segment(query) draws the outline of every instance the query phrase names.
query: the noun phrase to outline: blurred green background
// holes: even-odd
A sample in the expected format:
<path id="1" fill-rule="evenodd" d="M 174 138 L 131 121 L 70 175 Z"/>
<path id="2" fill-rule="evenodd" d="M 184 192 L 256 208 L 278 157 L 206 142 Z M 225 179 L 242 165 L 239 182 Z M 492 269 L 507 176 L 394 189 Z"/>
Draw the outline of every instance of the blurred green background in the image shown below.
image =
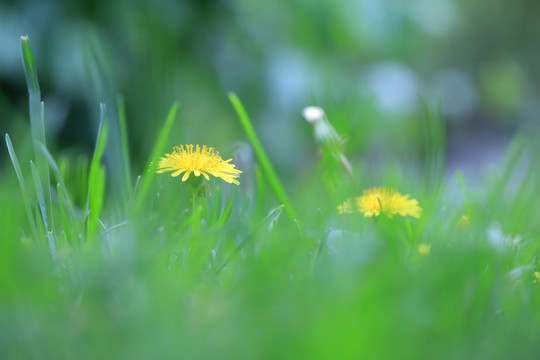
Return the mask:
<path id="1" fill-rule="evenodd" d="M 540 148 L 532 135 L 538 132 L 539 61 L 537 16 L 540 3 L 530 0 L 423 0 L 153 1 L 145 0 L 28 1 L 0 2 L 0 131 L 11 136 L 27 182 L 29 216 L 25 219 L 24 197 L 5 147 L 0 152 L 0 310 L 0 357 L 38 359 L 143 359 L 182 355 L 187 358 L 328 358 L 396 359 L 442 358 L 529 359 L 539 352 L 540 310 L 539 234 Z M 212 145 L 244 171 L 239 188 L 210 180 L 208 197 L 196 208 L 175 179 L 145 171 L 168 111 L 178 101 L 181 109 L 166 146 L 193 143 Z M 30 135 L 27 87 L 20 53 L 21 35 L 29 34 L 45 107 L 48 149 L 59 166 L 75 208 L 73 218 L 67 218 L 57 187 L 53 186 L 50 204 L 55 232 L 41 222 L 48 210 L 38 205 L 39 190 L 47 189 L 30 170 L 33 143 Z M 371 185 L 391 186 L 421 202 L 422 218 L 366 219 L 360 214 L 338 216 L 336 205 Z M 263 144 L 300 216 L 296 219 L 284 210 L 266 169 L 262 171 L 227 95 L 235 91 L 246 107 Z M 307 105 L 321 105 L 339 134 L 345 138 L 345 154 L 356 170 L 352 178 L 314 140 L 312 127 L 300 115 Z M 122 184 L 116 103 L 121 95 L 125 103 L 133 179 L 142 173 L 147 193 Z M 88 174 L 100 117 L 100 101 L 106 104 L 110 130 L 105 153 L 107 169 L 106 196 L 96 190 L 103 183 Z M 94 236 L 84 233 L 90 218 L 102 225 Z M 428 257 L 418 251 L 420 244 L 432 246 Z M 490 174 L 506 152 L 505 165 Z M 456 225 L 467 214 L 470 226 Z"/>
<path id="2" fill-rule="evenodd" d="M 131 150 L 136 172 L 140 173 L 168 108 L 177 99 L 181 105 L 181 118 L 173 132 L 175 143 L 210 144 L 228 153 L 243 135 L 227 98 L 227 91 L 235 91 L 245 104 L 279 172 L 302 174 L 317 156 L 309 125 L 301 118 L 302 107 L 313 104 L 323 106 L 337 130 L 349 140 L 348 155 L 377 160 L 388 158 L 414 162 L 423 159 L 418 128 L 422 126 L 423 102 L 440 105 L 447 124 L 449 170 L 459 167 L 477 169 L 496 164 L 512 134 L 521 129 L 536 131 L 540 77 L 537 67 L 540 57 L 537 47 L 540 29 L 536 24 L 540 5 L 534 0 L 494 1 L 423 0 L 279 1 L 142 0 L 88 1 L 51 0 L 21 1 L 0 3 L 0 131 L 16 134 L 22 122 L 27 122 L 27 94 L 19 49 L 19 37 L 28 33 L 35 54 L 46 112 L 49 143 L 64 152 L 89 153 L 93 147 L 99 116 L 99 101 L 107 102 L 109 114 L 115 117 L 116 97 L 121 94 L 125 99 Z M 383 137 L 384 149 L 376 145 Z M 370 128 L 369 133 L 354 130 Z M 3 151 L 2 164 L 8 158 Z"/>

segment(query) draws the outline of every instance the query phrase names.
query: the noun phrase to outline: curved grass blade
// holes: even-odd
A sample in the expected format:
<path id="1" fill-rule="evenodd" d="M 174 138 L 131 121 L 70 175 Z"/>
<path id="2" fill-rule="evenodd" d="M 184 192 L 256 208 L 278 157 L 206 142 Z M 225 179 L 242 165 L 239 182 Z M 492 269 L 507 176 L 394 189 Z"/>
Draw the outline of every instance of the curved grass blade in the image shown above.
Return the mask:
<path id="1" fill-rule="evenodd" d="M 10 138 L 7 133 L 5 137 L 9 154 L 16 173 L 21 190 L 23 200 L 28 219 L 32 234 L 33 237 L 36 241 L 38 238 L 38 233 L 35 221 L 32 212 L 30 204 L 30 199 L 29 195 L 27 191 L 26 184 L 21 169 L 19 162 L 14 149 Z"/>
<path id="2" fill-rule="evenodd" d="M 226 221 L 229 217 L 231 213 L 232 207 L 234 201 L 234 197 L 232 195 L 225 204 L 219 215 L 216 215 L 220 217 L 219 218 L 215 217 L 217 218 L 213 221 L 213 226 L 215 229 L 219 229 L 224 225 Z M 215 208 L 217 209 L 217 205 Z"/>
<path id="3" fill-rule="evenodd" d="M 29 101 L 30 121 L 32 137 L 34 144 L 35 160 L 35 164 L 39 172 L 42 182 L 47 186 L 45 189 L 49 188 L 50 184 L 48 180 L 48 169 L 47 162 L 37 145 L 39 143 L 46 145 L 44 118 L 44 106 L 41 101 L 39 84 L 33 55 L 30 48 L 28 40 L 28 36 L 21 36 L 21 53 L 23 61 L 25 75 L 27 82 L 27 86 L 29 94 Z M 50 201 L 50 196 L 47 200 L 47 205 Z M 47 190 L 45 195 L 51 192 Z"/>
<path id="4" fill-rule="evenodd" d="M 166 142 L 172 129 L 172 126 L 176 118 L 179 111 L 179 103 L 174 103 L 167 116 L 163 127 L 154 146 L 151 156 L 149 160 L 149 164 L 146 168 L 147 170 L 142 178 L 140 182 L 140 190 L 137 195 L 135 208 L 137 213 L 143 204 L 149 193 L 153 180 L 155 177 L 159 157 L 165 152 Z"/>
<path id="5" fill-rule="evenodd" d="M 142 177 L 141 175 L 138 175 L 136 179 L 135 184 L 133 190 L 133 196 L 139 192 L 140 186 L 141 181 Z"/>
<path id="6" fill-rule="evenodd" d="M 133 186 L 131 178 L 131 168 L 129 158 L 129 148 L 126 115 L 124 99 L 122 97 L 118 97 L 117 102 L 117 108 L 121 139 L 122 155 L 122 160 L 124 166 L 125 186 L 125 193 L 129 201 L 131 199 Z"/>
<path id="7" fill-rule="evenodd" d="M 233 252 L 215 271 L 220 272 L 242 248 L 246 246 L 262 229 L 270 224 L 273 224 L 280 216 L 283 211 L 285 206 L 281 204 L 271 210 L 267 216 L 263 219 L 249 236 L 245 239 L 235 248 Z"/>
<path id="8" fill-rule="evenodd" d="M 93 239 L 99 224 L 98 219 L 101 215 L 103 207 L 103 201 L 105 189 L 105 168 L 101 165 L 101 161 L 107 143 L 108 127 L 104 120 L 105 120 L 105 104 L 101 104 L 100 128 L 99 130 L 94 153 L 90 166 L 88 185 L 87 205 L 87 209 L 86 213 L 89 214 L 87 224 L 87 239 Z"/>
<path id="9" fill-rule="evenodd" d="M 40 89 L 37 77 L 37 71 L 36 71 L 34 58 L 28 43 L 28 35 L 24 36 L 21 36 L 21 53 L 27 82 L 27 86 L 29 91 L 31 95 L 35 95 L 40 96 Z"/>
<path id="10" fill-rule="evenodd" d="M 47 149 L 43 144 L 39 143 L 38 147 L 42 152 L 46 158 L 53 172 L 55 177 L 58 182 L 57 188 L 61 186 L 63 194 L 65 194 L 64 199 L 66 207 L 68 218 L 72 220 L 75 218 L 73 206 L 66 187 L 64 179 L 58 165 L 52 156 Z"/>
<path id="11" fill-rule="evenodd" d="M 64 231 L 68 242 L 73 244 L 74 240 L 72 229 L 73 223 L 74 225 L 73 217 L 70 218 L 66 209 L 65 205 L 67 200 L 66 199 L 63 188 L 60 183 L 57 183 L 57 191 L 60 207 L 61 215 L 61 219 Z"/>
<path id="12" fill-rule="evenodd" d="M 280 202 L 284 204 L 286 213 L 292 220 L 299 219 L 298 215 L 288 196 L 267 155 L 253 127 L 250 119 L 245 109 L 237 95 L 231 92 L 229 96 L 230 101 L 233 106 L 244 129 L 255 151 L 270 185 Z"/>
<path id="13" fill-rule="evenodd" d="M 40 209 L 47 236 L 50 253 L 54 260 L 57 258 L 57 250 L 52 228 L 51 227 L 49 222 L 43 190 L 38 171 L 36 167 L 31 160 L 30 163 L 32 173 L 37 196 Z"/>
<path id="14" fill-rule="evenodd" d="M 51 195 L 49 168 L 47 160 L 39 148 L 38 144 L 40 143 L 46 146 L 45 128 L 44 121 L 44 104 L 41 100 L 40 90 L 37 75 L 37 71 L 33 55 L 29 45 L 28 36 L 21 36 L 21 54 L 23 62 L 25 75 L 27 82 L 27 86 L 29 94 L 29 103 L 30 121 L 35 157 L 35 165 L 39 175 L 45 202 L 45 208 L 50 225 L 54 232 L 54 226 Z"/>

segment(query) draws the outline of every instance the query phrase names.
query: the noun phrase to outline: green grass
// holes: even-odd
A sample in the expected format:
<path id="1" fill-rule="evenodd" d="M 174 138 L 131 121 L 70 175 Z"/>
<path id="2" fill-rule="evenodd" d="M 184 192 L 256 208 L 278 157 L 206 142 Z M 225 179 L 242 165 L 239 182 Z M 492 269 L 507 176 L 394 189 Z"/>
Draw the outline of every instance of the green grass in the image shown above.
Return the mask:
<path id="1" fill-rule="evenodd" d="M 232 186 L 213 178 L 208 184 L 209 195 L 193 204 L 179 179 L 155 173 L 156 161 L 168 150 L 172 126 L 182 112 L 176 103 L 170 110 L 143 172 L 130 179 L 131 166 L 127 151 L 127 122 L 122 100 L 118 103 L 126 188 L 124 193 L 111 193 L 102 159 L 110 139 L 107 135 L 108 121 L 117 121 L 102 110 L 101 125 L 91 161 L 68 162 L 56 160 L 45 142 L 37 74 L 27 37 L 20 40 L 30 95 L 30 122 L 35 161 L 30 163 L 31 153 L 23 148 L 25 135 L 5 139 L 13 167 L 5 169 L 0 194 L 4 204 L 0 211 L 0 357 L 4 359 L 138 359 L 159 358 L 242 359 L 246 358 L 367 359 L 535 359 L 540 349 L 540 283 L 533 283 L 540 246 L 540 162 L 538 140 L 519 135 L 513 142 L 504 165 L 479 188 L 470 186 L 471 179 L 460 173 L 454 178 L 444 179 L 444 126 L 437 111 L 425 111 L 425 168 L 412 171 L 388 162 L 375 171 L 367 161 L 353 160 L 354 179 L 328 155 L 306 180 L 295 174 L 277 174 L 237 95 L 229 97 L 261 165 L 240 176 L 241 186 Z M 361 214 L 337 215 L 336 206 L 364 188 L 387 184 L 418 199 L 424 210 L 420 219 L 396 217 L 364 218 Z M 418 253 L 419 244 L 432 244 L 429 256 Z M 302 191 L 287 195 L 284 184 L 291 184 Z M 465 213 L 471 221 L 467 227 L 456 226 Z"/>

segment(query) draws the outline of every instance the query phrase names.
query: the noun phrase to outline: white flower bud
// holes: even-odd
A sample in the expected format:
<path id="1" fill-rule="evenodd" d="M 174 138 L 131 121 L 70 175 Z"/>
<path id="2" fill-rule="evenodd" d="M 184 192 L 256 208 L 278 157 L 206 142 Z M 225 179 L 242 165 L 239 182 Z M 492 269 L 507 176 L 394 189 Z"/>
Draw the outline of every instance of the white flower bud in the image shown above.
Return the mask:
<path id="1" fill-rule="evenodd" d="M 316 121 L 322 120 L 325 116 L 325 112 L 324 111 L 321 107 L 315 106 L 309 106 L 305 108 L 304 109 L 302 113 L 303 116 L 308 122 L 313 123 Z"/>

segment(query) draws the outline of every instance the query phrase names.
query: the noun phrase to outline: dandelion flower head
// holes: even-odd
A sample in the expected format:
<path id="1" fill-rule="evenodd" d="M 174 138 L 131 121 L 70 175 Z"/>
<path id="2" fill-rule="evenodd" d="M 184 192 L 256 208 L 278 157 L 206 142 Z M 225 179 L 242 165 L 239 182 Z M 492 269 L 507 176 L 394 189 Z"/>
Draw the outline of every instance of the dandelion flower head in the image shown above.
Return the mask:
<path id="1" fill-rule="evenodd" d="M 348 199 L 341 205 L 337 207 L 340 214 L 358 212 L 363 213 L 365 217 L 378 217 L 381 213 L 391 218 L 397 214 L 401 216 L 411 216 L 419 219 L 422 210 L 417 200 L 409 198 L 409 195 L 403 195 L 393 189 L 381 187 L 375 187 L 364 191 L 363 195 L 354 199 Z"/>
<path id="2" fill-rule="evenodd" d="M 192 173 L 197 177 L 202 175 L 209 181 L 209 175 L 220 178 L 229 183 L 240 184 L 237 179 L 242 171 L 235 168 L 235 165 L 230 163 L 233 159 L 223 160 L 214 148 L 203 145 L 202 148 L 198 145 L 181 145 L 173 148 L 172 152 L 160 158 L 156 172 L 160 173 L 172 171 L 171 177 L 176 177 L 183 174 L 182 181 L 185 182 Z"/>

